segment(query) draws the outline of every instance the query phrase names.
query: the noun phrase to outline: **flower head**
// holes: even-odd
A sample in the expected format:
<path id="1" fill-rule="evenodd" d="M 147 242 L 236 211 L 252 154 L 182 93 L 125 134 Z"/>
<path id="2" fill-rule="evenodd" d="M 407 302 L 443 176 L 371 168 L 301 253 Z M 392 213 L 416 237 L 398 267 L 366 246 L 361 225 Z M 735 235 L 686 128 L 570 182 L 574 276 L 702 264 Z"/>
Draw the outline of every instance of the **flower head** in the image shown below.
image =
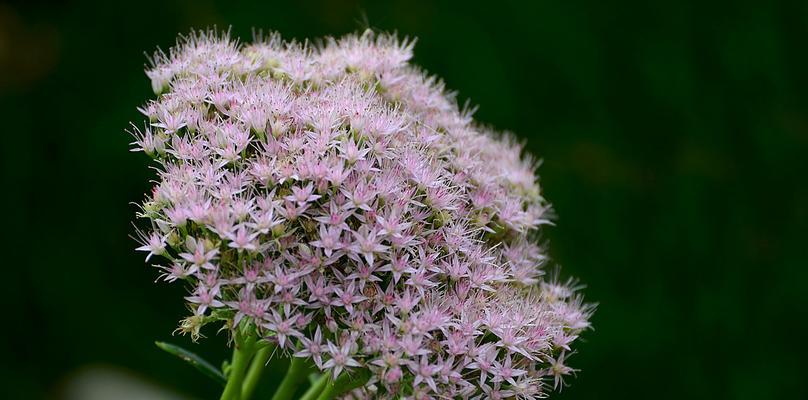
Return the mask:
<path id="1" fill-rule="evenodd" d="M 281 42 L 277 35 L 246 45 L 214 32 L 194 32 L 168 53 L 157 53 L 147 74 L 158 97 L 141 108 L 150 121 L 143 129 L 134 128 L 134 149 L 155 158 L 159 169 L 154 190 L 142 204 L 140 216 L 150 220 L 150 229 L 138 235 L 149 262 L 157 259 L 165 281 L 185 281 L 191 293 L 185 298 L 193 312 L 180 329 L 197 337 L 203 324 L 223 320 L 227 327 L 249 326 L 288 356 L 311 358 L 317 367 L 335 377 L 366 368 L 373 376 L 359 396 L 387 398 L 394 394 L 410 398 L 540 398 L 547 387 L 562 388 L 563 377 L 575 371 L 564 364 L 581 332 L 588 328 L 593 307 L 583 302 L 576 282 L 544 277 L 545 250 L 532 240 L 549 217 L 531 159 L 522 156 L 522 148 L 509 137 L 476 124 L 437 80 L 409 64 L 414 42 L 368 32 L 325 41 L 318 47 Z"/>

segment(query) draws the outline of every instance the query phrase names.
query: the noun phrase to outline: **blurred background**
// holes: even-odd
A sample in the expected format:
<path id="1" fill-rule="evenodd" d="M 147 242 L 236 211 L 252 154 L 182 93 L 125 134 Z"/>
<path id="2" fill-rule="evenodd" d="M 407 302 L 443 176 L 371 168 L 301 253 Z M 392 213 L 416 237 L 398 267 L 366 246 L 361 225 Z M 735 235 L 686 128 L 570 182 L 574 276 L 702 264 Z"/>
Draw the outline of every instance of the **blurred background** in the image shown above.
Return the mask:
<path id="1" fill-rule="evenodd" d="M 129 152 L 128 122 L 142 120 L 135 108 L 153 96 L 143 69 L 145 52 L 172 46 L 178 33 L 216 25 L 249 42 L 253 27 L 280 31 L 286 39 L 339 35 L 368 27 L 419 38 L 414 61 L 445 80 L 450 88 L 480 107 L 476 119 L 517 134 L 544 163 L 539 170 L 546 195 L 558 212 L 557 226 L 546 231 L 553 261 L 588 285 L 587 298 L 600 303 L 593 326 L 570 363 L 582 372 L 556 399 L 808 398 L 805 361 L 808 240 L 808 3 L 801 1 L 557 1 L 457 3 L 406 0 L 383 2 L 333 1 L 239 2 L 142 0 L 135 2 L 0 2 L 0 84 L 3 239 L 3 307 L 0 397 L 11 399 L 71 399 L 138 398 L 218 398 L 218 386 L 153 345 L 155 339 L 188 346 L 216 363 L 225 358 L 223 336 L 210 329 L 199 345 L 171 334 L 184 312 L 180 285 L 153 284 L 157 275 L 133 249 L 131 220 L 153 174 L 146 156 Z"/>

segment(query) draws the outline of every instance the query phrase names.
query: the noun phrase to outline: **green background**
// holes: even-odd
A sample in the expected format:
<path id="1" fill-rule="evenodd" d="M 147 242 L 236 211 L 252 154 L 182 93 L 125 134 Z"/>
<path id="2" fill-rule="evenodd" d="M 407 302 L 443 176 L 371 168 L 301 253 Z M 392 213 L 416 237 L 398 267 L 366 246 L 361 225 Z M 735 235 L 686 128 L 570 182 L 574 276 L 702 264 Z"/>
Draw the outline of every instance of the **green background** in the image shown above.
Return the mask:
<path id="1" fill-rule="evenodd" d="M 197 398 L 217 398 L 217 386 L 153 346 L 155 338 L 188 345 L 188 338 L 170 336 L 184 310 L 180 285 L 153 284 L 156 274 L 134 250 L 130 221 L 152 175 L 147 157 L 128 151 L 127 122 L 142 119 L 135 108 L 151 97 L 149 80 L 143 75 L 144 51 L 170 47 L 178 33 L 217 24 L 249 42 L 252 27 L 278 30 L 287 38 L 307 38 L 373 28 L 419 38 L 414 61 L 447 81 L 448 87 L 480 106 L 476 119 L 517 133 L 544 162 L 539 171 L 546 194 L 560 216 L 546 234 L 553 261 L 588 285 L 587 298 L 600 303 L 593 325 L 570 362 L 582 372 L 557 399 L 807 398 L 805 356 L 808 201 L 808 52 L 808 6 L 807 2 L 591 1 L 461 3 L 400 1 L 374 3 L 309 1 L 239 3 L 192 1 L 91 2 L 0 4 L 0 82 L 3 249 L 2 274 L 3 298 L 1 398 L 59 398 L 72 373 L 87 365 L 112 366 Z M 217 362 L 224 357 L 222 336 L 208 330 L 209 338 L 193 348 Z"/>

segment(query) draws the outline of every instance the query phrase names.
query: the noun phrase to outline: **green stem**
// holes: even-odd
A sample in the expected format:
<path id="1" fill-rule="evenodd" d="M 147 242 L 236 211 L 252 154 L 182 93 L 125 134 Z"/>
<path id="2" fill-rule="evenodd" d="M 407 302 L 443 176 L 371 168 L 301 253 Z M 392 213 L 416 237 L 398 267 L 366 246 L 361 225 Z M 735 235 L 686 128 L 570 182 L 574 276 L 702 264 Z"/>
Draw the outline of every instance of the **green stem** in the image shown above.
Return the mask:
<path id="1" fill-rule="evenodd" d="M 328 374 L 324 374 L 319 377 L 305 393 L 299 400 L 316 400 L 321 392 L 324 388 L 328 382 Z"/>
<path id="2" fill-rule="evenodd" d="M 305 381 L 307 377 L 308 367 L 305 359 L 292 356 L 290 365 L 286 375 L 272 398 L 274 400 L 291 400 L 298 387 Z"/>
<path id="3" fill-rule="evenodd" d="M 324 386 L 323 390 L 317 398 L 316 400 L 327 400 L 334 399 L 337 395 L 336 390 L 336 386 L 331 382 L 327 382 Z"/>
<path id="4" fill-rule="evenodd" d="M 323 390 L 317 398 L 317 400 L 330 400 L 335 398 L 339 395 L 339 391 L 336 384 L 329 379 L 323 386 Z"/>
<path id="5" fill-rule="evenodd" d="M 243 380 L 250 361 L 255 351 L 255 343 L 256 339 L 254 334 L 248 334 L 245 338 L 241 333 L 236 332 L 233 355 L 227 382 L 224 390 L 219 400 L 240 400 Z"/>
<path id="6" fill-rule="evenodd" d="M 249 400 L 254 392 L 264 370 L 267 362 L 274 349 L 274 345 L 267 345 L 257 351 L 252 361 L 242 386 L 241 396 L 241 400 Z"/>

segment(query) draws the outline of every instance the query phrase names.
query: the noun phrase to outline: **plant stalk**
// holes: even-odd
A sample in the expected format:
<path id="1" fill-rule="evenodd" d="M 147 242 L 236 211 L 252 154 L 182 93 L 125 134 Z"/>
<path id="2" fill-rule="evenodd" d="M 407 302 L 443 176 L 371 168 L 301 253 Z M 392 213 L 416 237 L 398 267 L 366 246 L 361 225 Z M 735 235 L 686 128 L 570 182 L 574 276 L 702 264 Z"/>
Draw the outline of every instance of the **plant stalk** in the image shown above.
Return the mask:
<path id="1" fill-rule="evenodd" d="M 291 400 L 293 397 L 296 391 L 307 378 L 308 366 L 305 359 L 296 357 L 293 356 L 287 373 L 273 397 L 272 400 Z"/>
<path id="2" fill-rule="evenodd" d="M 227 382 L 224 390 L 219 400 L 241 400 L 242 384 L 249 364 L 255 352 L 256 337 L 252 334 L 243 335 L 237 331 L 235 337 L 233 355 Z"/>
<path id="3" fill-rule="evenodd" d="M 299 400 L 316 400 L 328 382 L 329 376 L 328 374 L 322 374 L 303 395 Z"/>
<path id="4" fill-rule="evenodd" d="M 249 400 L 252 396 L 255 390 L 265 368 L 266 364 L 274 349 L 274 345 L 266 345 L 257 351 L 251 363 L 248 371 L 243 383 L 241 393 L 241 400 Z"/>

